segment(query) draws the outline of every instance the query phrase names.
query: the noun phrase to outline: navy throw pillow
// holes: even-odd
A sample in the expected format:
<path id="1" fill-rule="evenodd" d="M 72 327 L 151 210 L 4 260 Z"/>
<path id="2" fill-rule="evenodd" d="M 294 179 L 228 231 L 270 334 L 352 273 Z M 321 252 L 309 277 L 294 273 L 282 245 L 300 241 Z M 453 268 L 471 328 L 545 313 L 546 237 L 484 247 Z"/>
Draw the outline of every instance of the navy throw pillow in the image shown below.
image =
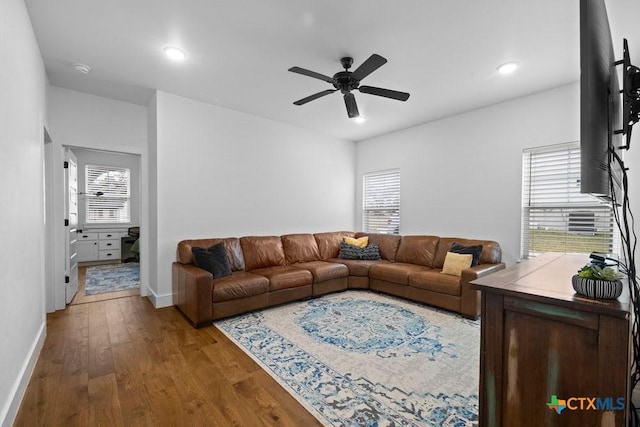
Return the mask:
<path id="1" fill-rule="evenodd" d="M 214 279 L 225 277 L 231 275 L 232 271 L 226 248 L 223 241 L 208 248 L 192 247 L 192 251 L 194 262 L 196 266 L 212 273 Z"/>
<path id="2" fill-rule="evenodd" d="M 456 242 L 451 244 L 449 251 L 450 252 L 461 254 L 471 254 L 473 257 L 471 266 L 475 266 L 479 264 L 480 257 L 483 247 L 482 245 L 477 245 L 465 246 Z"/>

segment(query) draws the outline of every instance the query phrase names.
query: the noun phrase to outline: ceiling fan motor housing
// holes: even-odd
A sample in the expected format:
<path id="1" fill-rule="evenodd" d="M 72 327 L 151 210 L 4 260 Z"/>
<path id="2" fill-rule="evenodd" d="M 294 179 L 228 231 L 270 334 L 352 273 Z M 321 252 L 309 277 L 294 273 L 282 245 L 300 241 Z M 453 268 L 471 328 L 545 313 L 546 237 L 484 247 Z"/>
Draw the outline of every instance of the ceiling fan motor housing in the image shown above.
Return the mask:
<path id="1" fill-rule="evenodd" d="M 344 94 L 348 93 L 359 86 L 359 81 L 350 77 L 352 73 L 347 70 L 352 67 L 353 61 L 353 57 L 343 57 L 340 61 L 345 71 L 336 73 L 333 77 L 333 86 Z"/>
<path id="2" fill-rule="evenodd" d="M 333 86 L 344 94 L 350 93 L 350 91 L 359 87 L 359 81 L 352 78 L 352 72 L 346 71 L 336 73 L 333 77 Z"/>

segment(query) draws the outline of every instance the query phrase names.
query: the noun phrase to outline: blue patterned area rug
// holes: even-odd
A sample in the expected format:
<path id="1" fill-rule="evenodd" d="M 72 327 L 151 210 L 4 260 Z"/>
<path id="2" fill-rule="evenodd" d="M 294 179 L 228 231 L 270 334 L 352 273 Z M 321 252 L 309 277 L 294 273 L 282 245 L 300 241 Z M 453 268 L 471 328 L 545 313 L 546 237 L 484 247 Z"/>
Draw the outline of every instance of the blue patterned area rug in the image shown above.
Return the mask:
<path id="1" fill-rule="evenodd" d="M 140 277 L 140 272 L 139 263 L 128 263 L 124 264 L 101 265 L 97 266 L 87 267 L 85 283 L 85 295 L 93 295 L 140 288 L 139 287 Z"/>
<path id="2" fill-rule="evenodd" d="M 307 301 L 293 303 L 214 322 L 216 326 L 255 360 L 326 426 L 477 426 L 478 410 L 479 355 L 480 324 L 457 315 L 388 296 L 365 291 L 348 291 Z"/>

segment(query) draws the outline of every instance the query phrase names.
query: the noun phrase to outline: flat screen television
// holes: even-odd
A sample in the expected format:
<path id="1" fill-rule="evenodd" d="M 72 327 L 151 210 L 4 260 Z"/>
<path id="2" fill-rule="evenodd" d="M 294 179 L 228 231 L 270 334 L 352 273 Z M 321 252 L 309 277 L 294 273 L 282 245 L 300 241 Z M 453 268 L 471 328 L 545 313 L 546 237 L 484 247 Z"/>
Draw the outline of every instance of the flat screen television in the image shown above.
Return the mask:
<path id="1" fill-rule="evenodd" d="M 588 193 L 603 199 L 611 200 L 612 189 L 617 197 L 621 194 L 622 180 L 622 171 L 619 164 L 610 160 L 614 151 L 622 158 L 624 149 L 623 135 L 616 132 L 622 130 L 622 102 L 618 74 L 608 18 L 604 0 L 580 0 L 580 135 L 581 157 L 581 193 Z"/>

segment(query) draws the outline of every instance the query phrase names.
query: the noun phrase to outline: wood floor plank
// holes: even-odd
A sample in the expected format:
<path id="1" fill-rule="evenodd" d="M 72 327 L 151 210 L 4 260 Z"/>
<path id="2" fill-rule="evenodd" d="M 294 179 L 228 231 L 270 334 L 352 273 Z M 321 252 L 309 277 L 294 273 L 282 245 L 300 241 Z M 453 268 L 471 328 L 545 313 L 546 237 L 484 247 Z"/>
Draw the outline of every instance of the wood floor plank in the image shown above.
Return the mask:
<path id="1" fill-rule="evenodd" d="M 121 412 L 122 419 L 125 425 L 129 425 L 139 423 L 143 423 L 143 425 L 153 425 L 154 423 L 146 387 L 142 384 L 132 388 L 123 388 L 118 385 L 118 394 L 120 402 Z"/>
<path id="2" fill-rule="evenodd" d="M 78 426 L 85 426 L 89 424 L 88 383 L 89 379 L 87 373 L 78 375 L 65 376 L 63 380 L 59 381 L 56 391 L 55 400 L 55 413 L 51 425 Z"/>
<path id="3" fill-rule="evenodd" d="M 122 343 L 132 342 L 130 336 L 125 319 L 118 303 L 116 299 L 110 301 L 105 301 L 105 310 L 110 341 L 113 346 L 116 346 Z"/>
<path id="4" fill-rule="evenodd" d="M 115 372 L 114 371 L 110 338 L 107 321 L 104 302 L 92 303 L 89 309 L 89 356 L 88 360 L 89 364 L 88 368 L 89 378 L 95 378 Z"/>
<path id="5" fill-rule="evenodd" d="M 123 426 L 120 403 L 115 375 L 113 372 L 112 374 L 106 375 L 96 378 L 89 379 L 88 386 L 89 414 L 89 424 L 93 426 Z"/>

